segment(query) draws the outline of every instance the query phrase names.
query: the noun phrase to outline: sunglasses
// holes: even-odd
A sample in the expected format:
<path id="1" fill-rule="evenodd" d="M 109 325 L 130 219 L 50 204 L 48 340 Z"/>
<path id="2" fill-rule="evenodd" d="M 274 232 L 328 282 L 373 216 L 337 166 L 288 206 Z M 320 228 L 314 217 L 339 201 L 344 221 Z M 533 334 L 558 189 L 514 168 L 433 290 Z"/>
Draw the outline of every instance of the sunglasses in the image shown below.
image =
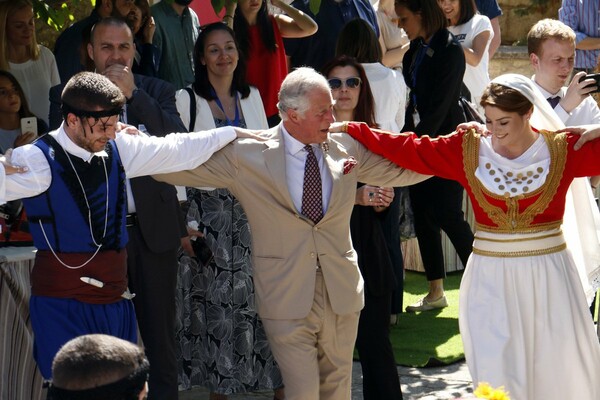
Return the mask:
<path id="1" fill-rule="evenodd" d="M 332 90 L 336 90 L 340 89 L 343 85 L 350 89 L 353 89 L 358 87 L 361 83 L 361 79 L 358 77 L 353 77 L 343 80 L 339 78 L 332 78 L 328 80 L 329 85 Z"/>

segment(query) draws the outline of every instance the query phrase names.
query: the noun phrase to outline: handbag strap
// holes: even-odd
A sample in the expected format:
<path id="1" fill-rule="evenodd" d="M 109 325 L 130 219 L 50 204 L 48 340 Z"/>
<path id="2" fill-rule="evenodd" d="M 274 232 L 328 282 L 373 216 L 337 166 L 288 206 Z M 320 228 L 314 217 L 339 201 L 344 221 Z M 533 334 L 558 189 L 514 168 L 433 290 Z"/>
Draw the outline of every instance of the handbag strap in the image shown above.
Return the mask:
<path id="1" fill-rule="evenodd" d="M 189 132 L 192 132 L 194 128 L 196 119 L 196 101 L 195 94 L 192 88 L 188 87 L 184 88 L 188 93 L 190 97 L 190 121 L 188 129 Z"/>

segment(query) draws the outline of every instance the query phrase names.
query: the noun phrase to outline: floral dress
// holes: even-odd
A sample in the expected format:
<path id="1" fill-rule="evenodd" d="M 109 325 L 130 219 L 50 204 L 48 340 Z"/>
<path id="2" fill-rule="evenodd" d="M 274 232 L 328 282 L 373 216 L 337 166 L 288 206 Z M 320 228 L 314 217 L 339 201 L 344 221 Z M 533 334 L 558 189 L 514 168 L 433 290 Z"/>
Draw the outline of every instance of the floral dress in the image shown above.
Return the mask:
<path id="1" fill-rule="evenodd" d="M 200 266 L 196 260 L 182 253 L 179 260 L 178 303 L 179 323 L 177 329 L 177 336 L 180 349 L 180 366 L 179 377 L 180 387 L 188 389 L 195 385 L 205 386 L 213 393 L 228 394 L 283 387 L 281 375 L 272 354 L 261 322 L 255 310 L 251 254 L 251 234 L 246 215 L 238 200 L 225 189 L 207 190 L 187 188 L 188 207 L 187 220 L 197 222 L 214 256 L 207 266 Z M 225 121 L 215 119 L 217 127 L 226 125 Z M 241 127 L 246 127 L 242 120 Z"/>

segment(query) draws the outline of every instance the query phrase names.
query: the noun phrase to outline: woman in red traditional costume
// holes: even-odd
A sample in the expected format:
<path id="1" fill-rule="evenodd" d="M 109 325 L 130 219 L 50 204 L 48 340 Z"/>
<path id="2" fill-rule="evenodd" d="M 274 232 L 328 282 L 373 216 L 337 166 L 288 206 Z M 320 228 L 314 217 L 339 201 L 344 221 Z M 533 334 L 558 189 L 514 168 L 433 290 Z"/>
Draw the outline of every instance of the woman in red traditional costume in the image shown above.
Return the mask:
<path id="1" fill-rule="evenodd" d="M 597 265 L 597 255 L 587 251 L 599 248 L 596 234 L 581 237 L 588 226 L 570 227 L 569 203 L 575 198 L 574 217 L 581 218 L 583 210 L 589 210 L 591 222 L 594 203 L 577 195 L 580 178 L 600 174 L 600 140 L 592 141 L 577 151 L 573 148 L 579 137 L 570 133 L 555 133 L 543 130 L 560 128 L 548 104 L 529 79 L 519 75 L 509 74 L 497 78 L 488 85 L 481 99 L 489 135 L 481 135 L 472 130 L 460 130 L 449 135 L 433 138 L 407 133 L 394 136 L 375 131 L 360 123 L 348 123 L 346 130 L 371 150 L 403 166 L 424 174 L 433 174 L 462 183 L 471 198 L 477 223 L 474 245 L 460 288 L 460 326 L 467 362 L 475 384 L 487 382 L 494 386 L 505 386 L 512 398 L 520 400 L 554 400 L 575 399 L 595 400 L 600 398 L 600 384 L 596 376 L 600 368 L 600 348 L 576 263 Z M 570 186 L 573 181 L 575 196 L 571 196 Z M 584 187 L 584 196 L 592 192 Z M 590 286 L 586 278 L 583 286 Z"/>

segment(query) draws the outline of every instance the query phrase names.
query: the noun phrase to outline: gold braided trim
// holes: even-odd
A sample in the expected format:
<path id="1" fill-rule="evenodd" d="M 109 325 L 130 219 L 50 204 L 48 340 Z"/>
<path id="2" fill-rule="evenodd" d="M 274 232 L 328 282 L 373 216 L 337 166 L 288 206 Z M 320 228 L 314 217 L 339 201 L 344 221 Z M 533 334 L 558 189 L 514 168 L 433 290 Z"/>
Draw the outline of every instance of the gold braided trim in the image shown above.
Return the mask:
<path id="1" fill-rule="evenodd" d="M 546 231 L 554 229 L 558 229 L 562 224 L 562 220 L 561 220 L 540 224 L 532 225 L 528 227 L 519 229 L 518 233 L 534 233 Z M 476 223 L 475 228 L 476 231 L 481 231 L 493 233 L 507 233 L 514 234 L 516 230 L 510 229 L 508 230 Z"/>
<path id="2" fill-rule="evenodd" d="M 522 251 L 510 252 L 501 252 L 481 250 L 473 247 L 473 253 L 478 255 L 492 257 L 524 257 L 544 255 L 555 253 L 566 249 L 566 243 L 549 248 L 543 249 Z"/>
<path id="3" fill-rule="evenodd" d="M 559 231 L 557 232 L 540 236 L 530 237 L 524 237 L 512 239 L 503 239 L 485 238 L 479 237 L 475 234 L 475 240 L 484 241 L 503 243 L 518 242 L 522 242 L 538 240 L 554 237 L 561 236 L 563 232 Z"/>
<path id="4" fill-rule="evenodd" d="M 550 154 L 550 170 L 544 183 L 541 187 L 531 192 L 514 197 L 498 195 L 487 190 L 475 176 L 475 172 L 479 164 L 479 149 L 480 135 L 470 131 L 463 135 L 463 149 L 464 171 L 475 200 L 498 227 L 490 232 L 505 232 L 509 233 L 520 232 L 534 232 L 539 227 L 532 228 L 531 223 L 535 217 L 546 210 L 556 193 L 564 172 L 566 161 L 566 149 L 567 145 L 566 134 L 556 134 L 546 131 L 540 131 L 548 147 Z M 491 205 L 487 200 L 486 196 L 496 199 L 504 200 L 506 207 L 506 212 L 500 207 Z M 520 200 L 537 196 L 536 200 L 524 210 L 520 210 Z M 554 222 L 539 230 L 546 230 L 550 226 L 554 226 Z"/>

